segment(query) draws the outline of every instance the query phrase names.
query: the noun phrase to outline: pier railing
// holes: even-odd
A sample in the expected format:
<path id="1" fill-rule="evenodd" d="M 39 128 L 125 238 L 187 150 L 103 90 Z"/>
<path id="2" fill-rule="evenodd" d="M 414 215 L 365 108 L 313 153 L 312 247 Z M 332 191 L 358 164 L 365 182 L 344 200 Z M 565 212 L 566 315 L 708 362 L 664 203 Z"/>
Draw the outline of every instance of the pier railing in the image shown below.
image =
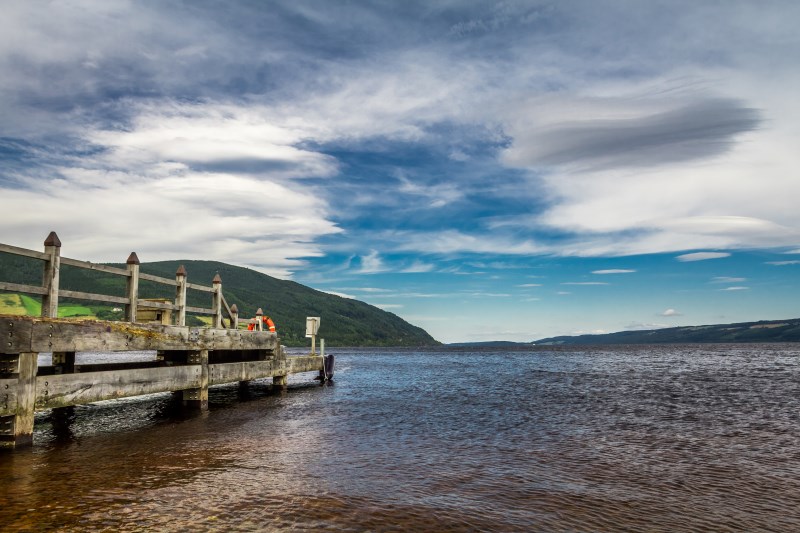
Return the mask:
<path id="1" fill-rule="evenodd" d="M 60 256 L 61 242 L 55 232 L 51 232 L 44 242 L 44 251 L 40 252 L 0 243 L 0 252 L 37 259 L 43 261 L 43 273 L 41 286 L 0 281 L 0 290 L 42 296 L 41 317 L 57 318 L 60 297 L 123 305 L 125 321 L 136 323 L 139 307 L 175 311 L 174 325 L 185 326 L 187 313 L 212 316 L 212 327 L 238 329 L 238 310 L 235 305 L 229 306 L 223 295 L 221 278 L 218 274 L 213 278 L 211 287 L 188 282 L 185 267 L 179 266 L 174 280 L 140 272 L 140 263 L 136 253 L 132 252 L 126 261 L 127 269 L 68 258 Z M 61 265 L 102 272 L 126 278 L 126 288 L 125 297 L 61 289 L 59 285 Z M 174 303 L 141 299 L 139 293 L 140 279 L 175 288 Z M 211 297 L 211 307 L 187 306 L 187 289 L 208 293 Z"/>

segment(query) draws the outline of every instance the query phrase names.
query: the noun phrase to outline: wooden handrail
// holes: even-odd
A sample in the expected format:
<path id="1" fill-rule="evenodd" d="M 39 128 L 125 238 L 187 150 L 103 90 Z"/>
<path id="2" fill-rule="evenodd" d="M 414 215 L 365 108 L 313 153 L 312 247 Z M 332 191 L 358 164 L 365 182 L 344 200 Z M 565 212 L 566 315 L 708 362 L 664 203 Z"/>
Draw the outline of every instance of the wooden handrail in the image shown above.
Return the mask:
<path id="1" fill-rule="evenodd" d="M 125 305 L 125 316 L 127 321 L 136 322 L 137 308 L 142 307 L 177 311 L 176 322 L 179 326 L 185 325 L 185 316 L 187 312 L 214 316 L 213 325 L 218 328 L 236 327 L 238 315 L 232 311 L 222 295 L 222 285 L 219 276 L 215 276 L 212 287 L 186 282 L 186 270 L 181 265 L 175 280 L 139 272 L 139 259 L 134 252 L 128 257 L 126 269 L 63 257 L 60 254 L 61 243 L 54 231 L 45 240 L 45 252 L 40 252 L 5 244 L 0 244 L 0 252 L 37 259 L 44 262 L 43 279 L 40 286 L 0 281 L 0 290 L 38 295 L 42 295 L 42 316 L 55 318 L 58 313 L 58 301 L 60 297 L 119 304 Z M 59 285 L 59 273 L 61 265 L 102 272 L 126 278 L 126 296 L 117 296 L 61 289 Z M 139 280 L 144 280 L 170 286 L 176 287 L 175 304 L 139 299 Z M 212 308 L 192 307 L 186 305 L 186 288 L 212 294 Z M 227 313 L 230 326 L 226 326 L 222 318 Z"/>

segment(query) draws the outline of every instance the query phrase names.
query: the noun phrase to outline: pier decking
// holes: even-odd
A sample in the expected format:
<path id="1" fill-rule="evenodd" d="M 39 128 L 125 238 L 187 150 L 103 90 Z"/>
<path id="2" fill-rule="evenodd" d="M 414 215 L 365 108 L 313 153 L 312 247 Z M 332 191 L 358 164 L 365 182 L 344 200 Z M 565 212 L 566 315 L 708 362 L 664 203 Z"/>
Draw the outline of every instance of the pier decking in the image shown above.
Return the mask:
<path id="1" fill-rule="evenodd" d="M 43 260 L 43 281 L 41 287 L 0 281 L 0 290 L 42 295 L 42 317 L 0 315 L 0 446 L 18 446 L 32 443 L 34 412 L 41 409 L 60 408 L 105 400 L 171 391 L 180 393 L 188 408 L 207 409 L 209 386 L 271 377 L 275 386 L 286 386 L 288 374 L 323 370 L 323 356 L 313 355 L 287 357 L 276 333 L 262 330 L 250 331 L 239 329 L 237 306 L 228 306 L 222 294 L 222 281 L 216 276 L 211 288 L 187 283 L 185 270 L 179 269 L 174 280 L 139 273 L 139 261 L 134 253 L 129 257 L 126 270 L 60 257 L 60 240 L 53 232 L 45 242 L 45 253 L 0 244 L 0 251 Z M 114 296 L 59 290 L 58 284 L 61 263 L 127 277 L 126 296 Z M 125 305 L 126 321 L 80 320 L 57 318 L 59 296 Z M 76 352 L 120 352 L 152 350 L 157 354 L 152 361 L 76 365 Z M 140 299 L 138 293 L 139 278 L 176 287 L 175 304 Z M 171 312 L 176 324 L 137 322 L 137 310 L 144 307 Z M 209 309 L 186 306 L 186 288 L 210 293 L 213 302 Z M 212 315 L 212 327 L 187 327 L 185 321 L 187 312 Z M 39 353 L 52 353 L 52 366 L 38 366 Z"/>

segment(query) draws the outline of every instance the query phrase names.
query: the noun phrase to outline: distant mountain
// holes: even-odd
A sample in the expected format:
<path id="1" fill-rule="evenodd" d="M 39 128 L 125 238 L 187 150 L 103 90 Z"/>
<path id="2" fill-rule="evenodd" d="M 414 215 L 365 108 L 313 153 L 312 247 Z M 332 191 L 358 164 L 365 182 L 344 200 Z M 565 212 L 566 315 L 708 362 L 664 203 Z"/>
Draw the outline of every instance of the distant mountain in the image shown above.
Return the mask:
<path id="1" fill-rule="evenodd" d="M 508 341 L 485 341 L 481 342 L 474 342 L 452 343 L 447 344 L 448 347 L 462 348 L 493 348 L 516 347 L 530 346 L 532 343 L 523 343 Z"/>
<path id="2" fill-rule="evenodd" d="M 319 337 L 325 339 L 328 346 L 423 346 L 440 344 L 424 330 L 409 323 L 394 314 L 362 302 L 321 292 L 292 281 L 280 280 L 253 270 L 219 262 L 183 260 L 141 263 L 141 272 L 173 279 L 179 266 L 185 265 L 190 283 L 210 286 L 215 273 L 221 275 L 223 295 L 229 305 L 237 304 L 240 320 L 248 320 L 260 308 L 274 320 L 282 343 L 291 346 L 309 345 L 310 340 L 305 338 L 305 317 L 310 316 L 321 316 Z M 61 289 L 124 296 L 125 280 L 118 276 L 62 265 L 60 279 Z M 0 280 L 28 284 L 41 284 L 42 269 L 40 261 L 0 253 Z M 140 284 L 140 296 L 144 298 L 174 298 L 174 288 L 142 280 Z M 112 319 L 121 317 L 121 313 L 106 305 L 84 304 L 95 316 Z M 210 307 L 210 294 L 189 290 L 188 301 L 189 306 Z M 193 324 L 200 324 L 195 317 Z"/>
<path id="3" fill-rule="evenodd" d="M 652 330 L 630 331 L 595 335 L 563 336 L 540 339 L 533 343 L 539 345 L 631 344 L 686 343 L 742 343 L 765 342 L 800 342 L 800 319 L 786 319 L 788 320 L 765 321 L 715 325 L 687 326 Z"/>

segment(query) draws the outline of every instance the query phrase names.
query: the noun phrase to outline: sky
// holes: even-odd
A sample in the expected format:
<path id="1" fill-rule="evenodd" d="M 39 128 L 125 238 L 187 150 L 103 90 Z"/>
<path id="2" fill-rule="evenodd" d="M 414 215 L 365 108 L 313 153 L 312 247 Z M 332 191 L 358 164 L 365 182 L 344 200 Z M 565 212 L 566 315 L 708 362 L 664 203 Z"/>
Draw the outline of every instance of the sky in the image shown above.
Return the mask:
<path id="1" fill-rule="evenodd" d="M 380 307 L 418 325 L 442 342 L 531 341 L 549 336 L 800 317 L 800 98 L 800 2 L 716 0 L 402 1 L 240 1 L 5 0 L 0 21 L 0 242 L 38 250 L 51 230 L 58 232 L 65 257 L 101 262 L 123 262 L 133 250 L 143 262 L 176 259 L 204 259 L 232 263 Z"/>

